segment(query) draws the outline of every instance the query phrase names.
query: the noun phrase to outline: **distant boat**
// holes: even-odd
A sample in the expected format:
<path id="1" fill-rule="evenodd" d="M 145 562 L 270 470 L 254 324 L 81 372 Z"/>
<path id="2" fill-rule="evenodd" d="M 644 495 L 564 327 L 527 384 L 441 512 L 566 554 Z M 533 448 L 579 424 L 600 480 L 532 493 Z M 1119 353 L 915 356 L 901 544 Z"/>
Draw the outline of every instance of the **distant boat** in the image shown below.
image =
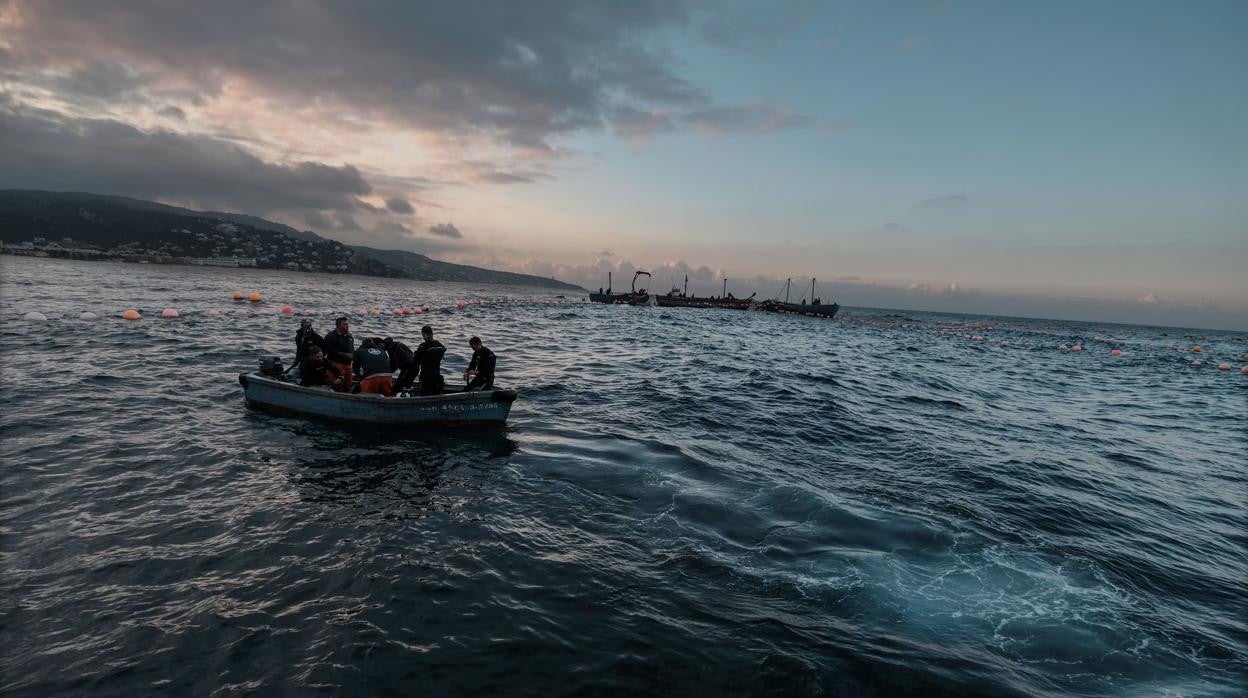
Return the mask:
<path id="1" fill-rule="evenodd" d="M 638 290 L 636 286 L 637 277 L 642 276 L 651 277 L 651 273 L 644 271 L 635 271 L 632 282 L 631 293 L 613 293 L 611 286 L 611 272 L 608 271 L 608 284 L 605 290 L 598 293 L 589 293 L 590 302 L 609 304 L 621 304 L 644 305 L 649 303 L 650 295 L 645 288 Z"/>
<path id="2" fill-rule="evenodd" d="M 239 374 L 238 379 L 244 390 L 244 396 L 248 404 L 273 412 L 350 423 L 384 425 L 439 426 L 504 425 L 517 395 L 517 391 L 500 389 L 414 397 L 385 397 L 374 394 L 347 394 L 321 388 L 305 387 L 256 372 Z"/>
<path id="3" fill-rule="evenodd" d="M 656 304 L 661 307 L 677 307 L 710 308 L 743 310 L 748 309 L 754 304 L 753 300 L 756 293 L 752 293 L 748 298 L 738 299 L 727 293 L 727 279 L 724 280 L 724 294 L 719 297 L 710 296 L 706 297 L 689 296 L 687 293 L 688 279 L 686 275 L 684 290 L 674 286 L 667 294 L 655 296 Z"/>
<path id="4" fill-rule="evenodd" d="M 798 303 L 789 302 L 791 287 L 791 278 L 786 281 L 784 302 L 777 299 L 765 301 L 755 306 L 762 310 L 783 314 L 794 314 L 831 319 L 835 318 L 840 306 L 834 302 L 830 304 L 822 304 L 820 298 L 816 297 L 816 279 L 812 278 L 811 289 L 811 302 L 807 303 L 805 297 Z"/>

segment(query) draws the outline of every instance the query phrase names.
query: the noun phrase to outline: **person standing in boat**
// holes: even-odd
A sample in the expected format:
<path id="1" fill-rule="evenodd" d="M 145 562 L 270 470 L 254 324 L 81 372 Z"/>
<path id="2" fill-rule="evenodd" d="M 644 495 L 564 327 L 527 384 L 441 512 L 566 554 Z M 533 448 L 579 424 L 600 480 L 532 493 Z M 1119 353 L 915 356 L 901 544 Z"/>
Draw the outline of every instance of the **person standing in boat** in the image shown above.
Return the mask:
<path id="1" fill-rule="evenodd" d="M 300 386 L 313 387 L 327 386 L 337 389 L 342 385 L 343 379 L 339 369 L 331 362 L 327 360 L 322 349 L 314 344 L 310 344 L 307 349 L 307 357 L 299 364 L 300 372 Z"/>
<path id="2" fill-rule="evenodd" d="M 323 348 L 329 359 L 342 373 L 344 383 L 341 389 L 350 392 L 354 382 L 352 367 L 355 356 L 355 344 L 354 337 L 350 334 L 348 319 L 344 316 L 335 319 L 335 329 L 325 335 L 322 341 Z"/>
<path id="3" fill-rule="evenodd" d="M 423 341 L 416 350 L 414 357 L 414 361 L 419 372 L 419 395 L 434 395 L 441 394 L 443 387 L 443 379 L 440 373 L 440 364 L 446 350 L 444 345 L 433 338 L 433 331 L 431 326 L 425 325 L 421 331 Z"/>
<path id="4" fill-rule="evenodd" d="M 479 337 L 474 336 L 468 342 L 473 351 L 473 355 L 467 369 L 464 373 L 464 380 L 469 382 L 464 391 L 488 390 L 493 388 L 496 363 L 496 355 L 484 345 Z"/>
<path id="5" fill-rule="evenodd" d="M 313 328 L 313 322 L 309 319 L 303 319 L 300 324 L 300 329 L 297 331 L 295 339 L 296 347 L 296 356 L 295 365 L 301 365 L 310 355 L 309 350 L 311 346 L 322 347 L 323 339 Z"/>
<path id="6" fill-rule="evenodd" d="M 382 339 L 382 345 L 388 355 L 391 373 L 399 371 L 399 376 L 395 384 L 395 392 L 399 393 L 408 389 L 414 381 L 417 370 L 415 362 L 415 354 L 408 346 L 389 337 Z"/>
<path id="7" fill-rule="evenodd" d="M 395 394 L 392 375 L 390 371 L 390 362 L 380 340 L 370 338 L 363 341 L 359 349 L 355 352 L 353 360 L 353 368 L 361 377 L 359 392 L 391 396 Z"/>

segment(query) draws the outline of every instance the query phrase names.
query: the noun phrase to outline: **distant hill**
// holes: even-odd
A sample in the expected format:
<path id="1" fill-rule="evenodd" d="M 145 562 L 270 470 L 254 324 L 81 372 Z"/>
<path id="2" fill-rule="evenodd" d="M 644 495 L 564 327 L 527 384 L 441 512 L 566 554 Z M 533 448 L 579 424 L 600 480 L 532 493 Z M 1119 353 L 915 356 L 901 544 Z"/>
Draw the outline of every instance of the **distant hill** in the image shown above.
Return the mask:
<path id="1" fill-rule="evenodd" d="M 98 250 L 101 257 L 157 256 L 169 260 L 232 257 L 254 259 L 256 267 L 334 273 L 350 273 L 429 281 L 458 281 L 487 284 L 508 284 L 579 290 L 578 286 L 542 277 L 441 262 L 416 253 L 347 245 L 313 233 L 245 214 L 197 211 L 138 199 L 86 193 L 25 190 L 0 190 L 0 240 L 11 246 L 43 239 L 46 244 L 89 252 Z"/>

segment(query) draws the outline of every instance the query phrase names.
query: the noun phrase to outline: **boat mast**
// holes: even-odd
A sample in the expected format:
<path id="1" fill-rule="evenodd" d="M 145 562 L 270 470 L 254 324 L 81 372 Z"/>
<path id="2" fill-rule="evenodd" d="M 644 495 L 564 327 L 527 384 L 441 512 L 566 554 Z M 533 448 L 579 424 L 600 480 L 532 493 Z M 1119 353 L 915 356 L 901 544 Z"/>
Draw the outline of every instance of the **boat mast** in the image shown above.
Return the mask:
<path id="1" fill-rule="evenodd" d="M 611 277 L 611 271 L 609 271 L 608 274 L 609 279 L 608 277 L 607 293 L 611 293 L 612 284 Z"/>
<path id="2" fill-rule="evenodd" d="M 791 283 L 791 278 L 786 280 L 786 292 L 785 303 L 788 304 L 789 302 L 789 294 Z"/>
<path id="3" fill-rule="evenodd" d="M 815 295 L 815 278 L 812 276 L 811 296 L 810 297 L 812 306 L 814 303 Z"/>
<path id="4" fill-rule="evenodd" d="M 726 298 L 727 294 L 726 289 L 727 282 L 727 278 L 725 277 L 723 281 L 723 293 L 720 298 Z"/>
<path id="5" fill-rule="evenodd" d="M 687 291 L 688 277 L 689 276 L 685 275 L 684 280 L 684 289 L 682 293 L 682 297 L 687 296 Z"/>

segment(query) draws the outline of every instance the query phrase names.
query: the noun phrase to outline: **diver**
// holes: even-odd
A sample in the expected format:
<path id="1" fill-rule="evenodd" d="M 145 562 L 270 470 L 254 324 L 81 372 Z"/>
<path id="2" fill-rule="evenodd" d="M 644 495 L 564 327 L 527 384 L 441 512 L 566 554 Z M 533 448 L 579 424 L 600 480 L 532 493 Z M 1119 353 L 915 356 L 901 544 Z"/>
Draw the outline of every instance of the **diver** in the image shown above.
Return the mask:
<path id="1" fill-rule="evenodd" d="M 433 338 L 433 332 L 431 326 L 425 325 L 421 331 L 423 341 L 415 351 L 414 360 L 419 372 L 419 395 L 434 395 L 441 394 L 443 387 L 443 379 L 440 373 L 440 364 L 446 350 L 444 345 Z"/>
<path id="2" fill-rule="evenodd" d="M 405 391 L 413 384 L 417 371 L 417 366 L 415 362 L 415 354 L 407 345 L 388 337 L 382 340 L 382 346 L 388 354 L 391 372 L 399 371 L 399 376 L 395 385 L 396 394 Z"/>
<path id="3" fill-rule="evenodd" d="M 349 330 L 349 325 L 347 317 L 343 316 L 335 319 L 335 329 L 324 336 L 321 344 L 329 360 L 334 363 L 341 373 L 344 381 L 343 390 L 351 391 L 354 380 L 352 366 L 355 356 L 355 341 Z"/>
<path id="4" fill-rule="evenodd" d="M 309 357 L 309 345 L 313 346 L 322 347 L 324 340 L 313 328 L 313 322 L 309 319 L 303 319 L 300 324 L 300 328 L 295 335 L 296 351 L 295 364 L 300 365 L 303 361 Z"/>
<path id="5" fill-rule="evenodd" d="M 340 371 L 333 363 L 327 360 L 322 349 L 311 343 L 307 348 L 307 357 L 299 364 L 300 374 L 300 386 L 313 387 L 327 386 L 337 388 L 342 385 L 343 379 Z"/>
<path id="6" fill-rule="evenodd" d="M 380 394 L 389 397 L 395 394 L 392 375 L 390 371 L 390 362 L 380 339 L 368 338 L 363 341 L 359 349 L 355 352 L 353 360 L 353 369 L 360 375 L 359 392 Z"/>
<path id="7" fill-rule="evenodd" d="M 493 389 L 496 364 L 496 355 L 484 345 L 479 337 L 473 336 L 468 342 L 473 351 L 473 355 L 467 369 L 464 373 L 464 380 L 469 382 L 464 392 Z"/>

